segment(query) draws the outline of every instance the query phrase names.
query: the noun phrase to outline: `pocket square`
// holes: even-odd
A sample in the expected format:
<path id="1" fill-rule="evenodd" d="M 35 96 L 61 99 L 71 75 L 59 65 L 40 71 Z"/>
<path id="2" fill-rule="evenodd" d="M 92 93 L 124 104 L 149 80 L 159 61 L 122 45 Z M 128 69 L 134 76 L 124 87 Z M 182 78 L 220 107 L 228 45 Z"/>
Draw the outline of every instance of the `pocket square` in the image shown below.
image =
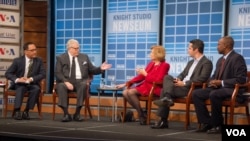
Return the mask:
<path id="1" fill-rule="evenodd" d="M 88 63 L 85 61 L 81 64 L 84 65 Z"/>

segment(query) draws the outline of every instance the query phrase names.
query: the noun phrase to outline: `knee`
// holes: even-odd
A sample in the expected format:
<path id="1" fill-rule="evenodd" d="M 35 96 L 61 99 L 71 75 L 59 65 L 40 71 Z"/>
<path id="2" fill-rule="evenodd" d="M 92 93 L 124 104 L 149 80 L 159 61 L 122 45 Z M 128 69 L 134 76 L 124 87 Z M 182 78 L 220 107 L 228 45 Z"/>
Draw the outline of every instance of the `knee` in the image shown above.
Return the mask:
<path id="1" fill-rule="evenodd" d="M 79 86 L 81 87 L 79 88 L 86 89 L 87 87 L 87 83 L 83 82 L 81 82 Z"/>
<path id="2" fill-rule="evenodd" d="M 164 77 L 164 81 L 169 81 L 169 80 L 173 81 L 174 77 L 173 79 L 173 76 L 169 75 L 165 75 Z"/>
<path id="3" fill-rule="evenodd" d="M 56 85 L 56 89 L 64 89 L 66 87 L 64 83 L 57 83 Z"/>
<path id="4" fill-rule="evenodd" d="M 219 98 L 217 93 L 210 93 L 209 98 L 211 101 L 212 101 Z"/>
<path id="5" fill-rule="evenodd" d="M 192 96 L 193 99 L 196 99 L 198 96 L 198 92 L 197 91 L 193 91 Z"/>
<path id="6" fill-rule="evenodd" d="M 126 90 L 125 89 L 122 93 L 123 97 L 127 97 L 128 95 L 128 91 Z"/>

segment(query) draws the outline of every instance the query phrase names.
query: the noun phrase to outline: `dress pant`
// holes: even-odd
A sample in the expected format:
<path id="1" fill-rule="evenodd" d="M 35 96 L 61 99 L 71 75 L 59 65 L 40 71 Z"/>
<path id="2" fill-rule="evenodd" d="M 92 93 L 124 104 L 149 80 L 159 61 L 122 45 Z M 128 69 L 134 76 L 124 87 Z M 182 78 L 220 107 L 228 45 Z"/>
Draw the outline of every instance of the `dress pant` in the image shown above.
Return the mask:
<path id="1" fill-rule="evenodd" d="M 33 109 L 35 105 L 37 102 L 39 96 L 40 90 L 40 86 L 36 84 L 15 84 L 15 92 L 16 92 L 14 108 L 17 109 L 21 107 L 23 101 L 24 95 L 27 91 L 29 94 L 28 99 L 26 104 L 26 108 L 31 109 Z"/>
<path id="2" fill-rule="evenodd" d="M 74 90 L 72 91 L 76 92 L 77 96 L 77 101 L 76 106 L 79 107 L 83 106 L 83 102 L 86 96 L 87 82 L 87 80 L 78 79 L 75 82 L 74 84 L 73 82 Z M 71 91 L 69 91 L 64 83 L 57 83 L 56 87 L 56 91 L 58 95 L 58 106 L 60 106 L 66 108 L 67 108 L 69 104 L 68 93 Z"/>
<path id="3" fill-rule="evenodd" d="M 220 88 L 216 89 L 212 88 L 208 88 L 204 89 L 198 89 L 193 91 L 193 93 L 192 97 L 195 108 L 196 113 L 198 120 L 199 123 L 204 124 L 208 124 L 214 127 L 219 126 L 220 126 L 223 124 L 222 105 L 222 101 L 226 99 L 231 97 L 233 90 L 233 88 Z M 204 102 L 204 101 L 208 99 L 210 99 L 211 103 L 211 116 L 209 113 L 207 106 Z"/>
<path id="4" fill-rule="evenodd" d="M 171 75 L 167 75 L 164 77 L 163 84 L 163 90 L 162 88 L 160 98 L 167 97 L 172 99 L 176 98 L 185 97 L 187 94 L 189 90 L 188 88 L 184 86 L 185 87 L 178 87 L 174 86 L 174 79 Z M 157 113 L 158 116 L 163 117 L 168 117 L 170 108 L 167 106 L 159 106 Z"/>

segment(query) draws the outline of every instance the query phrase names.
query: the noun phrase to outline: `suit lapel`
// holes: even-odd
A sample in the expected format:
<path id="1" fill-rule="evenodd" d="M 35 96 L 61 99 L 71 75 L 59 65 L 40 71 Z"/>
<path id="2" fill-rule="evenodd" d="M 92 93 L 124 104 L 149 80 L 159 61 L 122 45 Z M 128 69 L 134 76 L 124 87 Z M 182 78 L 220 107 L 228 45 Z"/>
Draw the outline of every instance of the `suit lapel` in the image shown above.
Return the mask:
<path id="1" fill-rule="evenodd" d="M 87 60 L 84 60 L 83 56 L 79 54 L 78 57 L 78 61 L 81 73 L 82 77 L 84 72 L 83 71 L 84 69 L 83 68 L 86 64 L 87 66 L 86 61 Z"/>
<path id="2" fill-rule="evenodd" d="M 21 69 L 22 75 L 23 77 L 25 73 L 25 69 L 26 63 L 25 57 L 24 55 L 21 59 L 21 67 L 22 71 Z"/>
<path id="3" fill-rule="evenodd" d="M 202 64 L 204 60 L 204 57 L 206 56 L 203 56 L 199 61 L 194 69 L 193 73 L 197 70 L 199 69 L 201 63 Z M 192 75 L 193 75 L 193 74 L 192 73 Z M 191 77 L 192 77 L 192 76 L 191 75 Z"/>

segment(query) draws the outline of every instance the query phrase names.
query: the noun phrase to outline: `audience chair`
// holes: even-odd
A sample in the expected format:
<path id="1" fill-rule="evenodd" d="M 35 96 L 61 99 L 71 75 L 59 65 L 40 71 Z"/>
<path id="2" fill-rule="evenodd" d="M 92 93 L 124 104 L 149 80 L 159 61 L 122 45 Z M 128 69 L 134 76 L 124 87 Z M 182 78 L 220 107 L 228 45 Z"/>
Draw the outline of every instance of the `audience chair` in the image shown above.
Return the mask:
<path id="1" fill-rule="evenodd" d="M 137 97 L 139 98 L 139 101 L 141 101 L 145 102 L 145 107 L 147 111 L 147 125 L 151 124 L 150 123 L 150 120 L 152 103 L 153 101 L 158 99 L 161 98 L 153 93 L 155 88 L 157 85 L 161 85 L 162 87 L 162 82 L 153 82 L 153 86 L 152 86 L 148 96 L 141 96 Z M 123 111 L 123 115 L 122 122 L 125 122 L 125 118 L 127 107 L 127 101 L 124 97 L 123 100 L 124 107 L 123 105 L 124 108 Z M 132 82 L 128 82 L 126 83 L 127 89 L 132 88 L 130 87 L 134 84 Z"/>
<path id="2" fill-rule="evenodd" d="M 249 126 L 250 125 L 250 121 L 249 110 L 248 104 L 250 103 L 250 71 L 248 71 L 247 74 L 247 82 L 244 84 L 235 84 L 235 87 L 233 92 L 231 98 L 227 99 L 222 102 L 222 106 L 225 107 L 225 115 L 224 119 L 225 124 L 228 124 L 228 113 L 229 115 L 229 124 L 232 125 L 234 124 L 234 116 L 235 114 L 234 109 L 239 107 L 243 107 L 245 108 L 245 112 L 248 122 Z M 241 103 L 237 101 L 237 98 L 238 92 L 240 88 L 246 88 L 244 93 L 242 94 L 244 95 L 246 99 L 245 101 Z M 205 101 L 207 105 L 211 105 L 211 104 L 210 100 L 207 100 Z M 228 111 L 228 107 L 229 109 L 229 114 Z"/>
<path id="3" fill-rule="evenodd" d="M 205 83 L 197 82 L 192 82 L 191 86 L 186 97 L 175 98 L 173 99 L 174 103 L 178 103 L 185 104 L 185 128 L 187 131 L 190 125 L 190 106 L 192 103 L 192 94 L 193 90 L 195 90 L 197 88 L 205 88 L 206 84 Z"/>
<path id="4" fill-rule="evenodd" d="M 6 119 L 8 107 L 8 102 L 9 96 L 15 96 L 16 94 L 15 90 L 10 89 L 10 80 L 6 79 L 6 82 L 5 80 L 6 85 L 3 99 L 4 99 L 4 116 Z M 40 81 L 41 90 L 39 96 L 37 100 L 37 107 L 40 120 L 41 118 L 42 120 L 42 112 L 41 114 L 42 109 L 43 97 L 45 90 L 45 79 L 44 79 Z M 27 93 L 25 93 L 24 97 L 28 97 L 29 95 L 28 91 Z M 12 116 L 13 117 L 14 115 L 14 111 L 13 109 Z"/>
<path id="5" fill-rule="evenodd" d="M 88 113 L 90 118 L 92 119 L 92 115 L 89 102 L 90 94 L 90 88 L 91 82 L 93 79 L 93 75 L 89 75 L 89 78 L 87 83 L 87 87 L 86 92 L 87 90 L 87 95 L 84 102 L 85 102 L 84 111 L 84 116 L 86 120 L 87 118 L 87 111 Z M 56 99 L 58 96 L 58 95 L 56 91 L 56 81 L 54 82 L 53 91 L 52 97 L 53 101 L 53 105 L 52 109 L 53 108 L 52 115 L 53 121 L 55 118 L 55 110 L 56 106 L 57 102 L 56 104 Z M 74 92 L 69 92 L 68 94 L 68 98 L 70 99 L 72 98 L 76 99 L 77 98 L 77 94 Z"/>

